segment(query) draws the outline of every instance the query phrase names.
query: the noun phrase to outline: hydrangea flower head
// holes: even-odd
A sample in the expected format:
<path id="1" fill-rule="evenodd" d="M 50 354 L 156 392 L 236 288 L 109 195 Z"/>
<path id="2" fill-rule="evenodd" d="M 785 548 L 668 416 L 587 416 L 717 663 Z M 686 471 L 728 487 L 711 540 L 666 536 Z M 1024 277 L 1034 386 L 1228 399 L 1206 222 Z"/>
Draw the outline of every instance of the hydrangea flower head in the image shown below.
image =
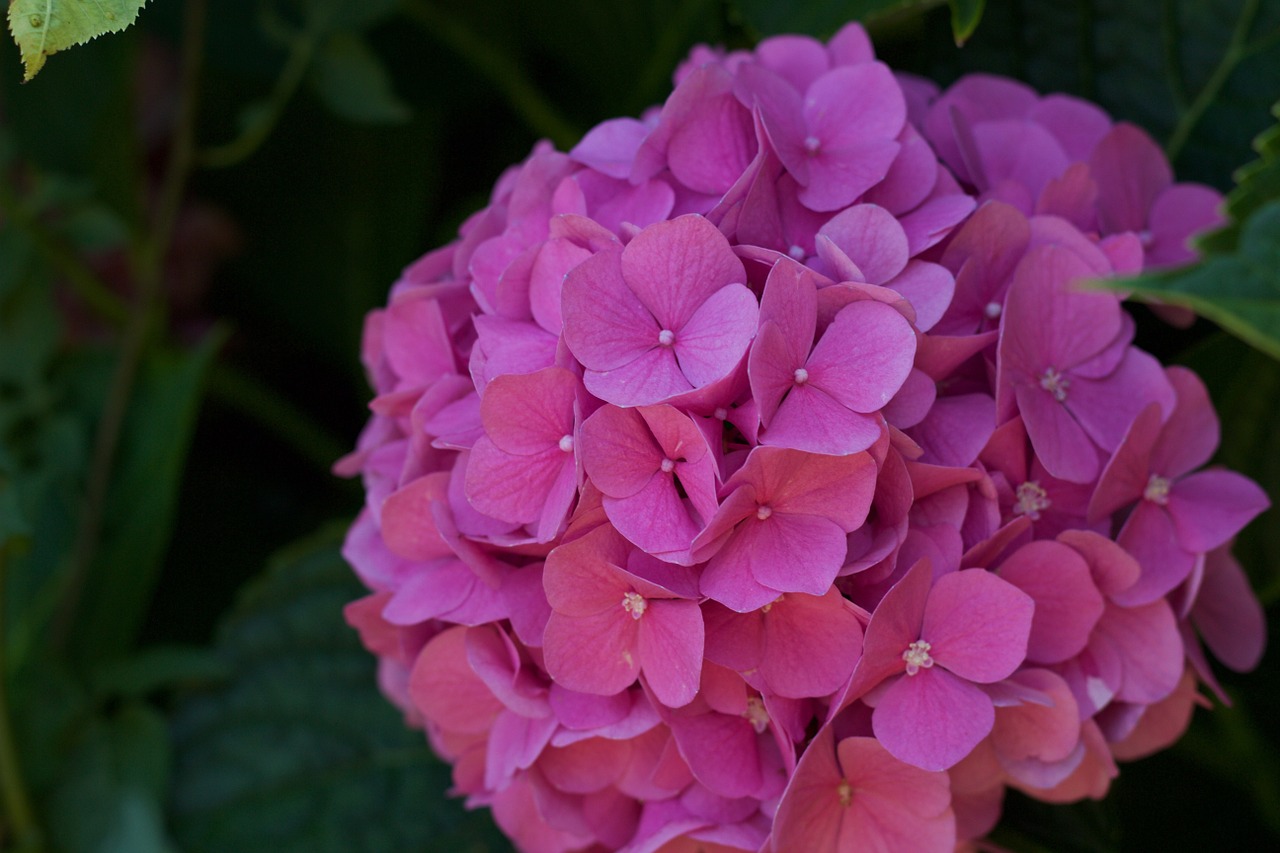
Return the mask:
<path id="1" fill-rule="evenodd" d="M 367 499 L 343 551 L 370 593 L 345 612 L 379 662 L 379 685 L 452 767 L 455 792 L 486 808 L 522 851 L 950 851 L 991 831 L 1007 787 L 1052 803 L 1104 795 L 1121 762 L 1168 746 L 1187 725 L 1200 683 L 1221 694 L 1203 645 L 1233 670 L 1255 666 L 1265 642 L 1261 609 L 1229 552 L 1230 541 L 1268 502 L 1256 485 L 1232 471 L 1204 469 L 1218 443 L 1218 423 L 1202 382 L 1134 347 L 1134 325 L 1116 296 L 1081 288 L 1084 281 L 1188 260 L 1187 236 L 1218 221 L 1216 193 L 1178 182 L 1148 136 L 1087 103 L 990 76 L 965 77 L 947 90 L 889 71 L 855 23 L 824 44 L 800 35 L 770 38 L 748 53 L 697 47 L 677 71 L 671 97 L 644 117 L 606 120 L 565 155 L 542 143 L 498 181 L 488 205 L 464 223 L 455 241 L 412 264 L 366 323 L 362 356 L 375 391 L 370 422 L 339 472 L 363 476 Z"/>

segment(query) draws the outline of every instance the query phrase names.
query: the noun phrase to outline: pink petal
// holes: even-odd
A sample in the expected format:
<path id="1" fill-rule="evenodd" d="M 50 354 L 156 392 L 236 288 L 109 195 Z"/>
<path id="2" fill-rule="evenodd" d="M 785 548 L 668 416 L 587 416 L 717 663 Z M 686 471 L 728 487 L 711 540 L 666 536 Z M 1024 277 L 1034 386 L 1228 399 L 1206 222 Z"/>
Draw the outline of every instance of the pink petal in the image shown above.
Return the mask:
<path id="1" fill-rule="evenodd" d="M 977 687 L 940 668 L 921 669 L 915 676 L 900 676 L 882 696 L 872 715 L 874 735 L 894 757 L 925 770 L 945 770 L 963 759 L 992 730 L 995 714 L 991 699 Z"/>
<path id="2" fill-rule="evenodd" d="M 567 511 L 568 503 L 564 498 L 563 472 L 568 467 L 572 474 L 573 458 L 556 446 L 532 455 L 514 455 L 499 449 L 486 436 L 475 443 L 466 472 L 466 496 L 473 506 L 482 513 L 506 521 L 524 524 L 540 518 L 554 491 L 558 510 Z M 570 485 L 576 487 L 576 480 L 570 480 Z"/>
<path id="3" fill-rule="evenodd" d="M 603 122 L 588 132 L 570 152 L 570 156 L 604 174 L 617 178 L 629 178 L 636 152 L 650 129 L 635 119 L 619 118 Z"/>
<path id="4" fill-rule="evenodd" d="M 995 428 L 996 415 L 994 400 L 986 394 L 979 393 L 944 397 L 936 400 L 924 420 L 910 431 L 910 435 L 925 449 L 921 462 L 957 467 L 967 467 L 977 459 Z"/>
<path id="5" fill-rule="evenodd" d="M 1130 124 L 1118 123 L 1096 146 L 1090 159 L 1090 167 L 1099 184 L 1099 216 L 1101 224 L 1107 233 L 1145 230 L 1150 207 L 1159 192 L 1172 183 L 1172 173 L 1162 150 L 1145 132 Z"/>
<path id="6" fill-rule="evenodd" d="M 816 346 L 806 365 L 810 382 L 853 411 L 868 413 L 882 409 L 898 390 L 911 370 L 915 354 L 915 335 L 906 319 L 890 306 L 874 301 L 859 301 L 842 308 Z"/>
<path id="7" fill-rule="evenodd" d="M 691 390 L 692 386 L 679 367 L 671 348 L 655 346 L 629 363 L 607 370 L 588 369 L 584 377 L 584 384 L 593 395 L 619 406 L 638 406 L 655 404 Z"/>
<path id="8" fill-rule="evenodd" d="M 746 797 L 757 793 L 763 782 L 756 743 L 757 737 L 750 723 L 740 717 L 732 717 L 713 712 L 673 719 L 670 727 L 681 752 L 697 779 L 713 791 L 727 797 Z"/>
<path id="9" fill-rule="evenodd" d="M 844 207 L 864 192 L 884 179 L 900 149 L 898 142 L 881 139 L 859 139 L 849 144 L 821 151 L 809 161 L 809 181 L 798 193 L 799 201 L 813 211 L 831 211 Z"/>
<path id="10" fill-rule="evenodd" d="M 637 493 L 647 485 L 659 468 L 663 455 L 644 420 L 637 409 L 604 405 L 583 422 L 581 433 L 582 455 L 587 476 L 607 497 L 622 498 Z"/>
<path id="11" fill-rule="evenodd" d="M 565 342 L 576 358 L 591 370 L 607 371 L 630 363 L 658 346 L 659 324 L 623 280 L 620 251 L 599 252 L 576 267 L 564 279 L 562 303 Z"/>
<path id="12" fill-rule="evenodd" d="M 618 531 L 637 547 L 662 559 L 673 558 L 681 562 L 688 561 L 677 556 L 678 552 L 686 552 L 701 528 L 694 522 L 681 499 L 673 475 L 655 471 L 645 487 L 635 494 L 622 498 L 605 497 L 603 503 L 610 520 Z"/>
<path id="13" fill-rule="evenodd" d="M 1123 670 L 1122 683 L 1115 697 L 1121 701 L 1150 704 L 1166 697 L 1176 688 L 1183 672 L 1185 655 L 1182 642 L 1172 610 L 1164 600 L 1158 600 L 1148 604 L 1132 608 L 1111 606 L 1097 626 L 1098 638 L 1111 644 L 1118 651 Z"/>
<path id="14" fill-rule="evenodd" d="M 955 279 L 944 266 L 923 261 L 911 260 L 899 275 L 885 284 L 904 296 L 916 311 L 916 327 L 922 331 L 929 331 L 942 318 L 950 304 L 955 290 Z"/>
<path id="15" fill-rule="evenodd" d="M 1196 628 L 1216 657 L 1230 668 L 1238 672 L 1250 671 L 1257 666 L 1266 645 L 1266 624 L 1263 610 L 1240 566 L 1225 548 L 1208 555 L 1204 579 L 1191 616 Z"/>
<path id="16" fill-rule="evenodd" d="M 1098 476 L 1098 452 L 1086 433 L 1061 403 L 1055 400 L 1051 394 L 1039 388 L 1021 385 L 1016 388 L 1017 404 L 1036 454 L 1048 472 L 1056 478 L 1076 483 L 1089 483 Z"/>
<path id="17" fill-rule="evenodd" d="M 1152 450 L 1152 469 L 1163 477 L 1174 478 L 1200 467 L 1210 460 L 1219 443 L 1220 431 L 1218 419 L 1203 381 L 1191 371 L 1183 367 L 1173 366 L 1166 369 L 1166 375 L 1176 394 L 1176 401 Z"/>
<path id="18" fill-rule="evenodd" d="M 811 337 L 802 344 L 788 339 L 784 330 L 772 321 L 764 321 L 751 348 L 748 363 L 748 372 L 752 394 L 760 408 L 760 418 L 765 427 L 769 426 L 785 394 L 794 387 L 795 369 L 802 367 L 812 341 Z M 803 354 L 798 351 L 802 346 Z"/>
<path id="19" fill-rule="evenodd" d="M 801 592 L 819 596 L 826 593 L 843 563 L 847 548 L 845 532 L 836 522 L 824 517 L 776 512 L 766 520 L 748 519 L 737 531 L 734 538 L 712 560 L 745 566 L 752 576 L 763 585 L 781 592 Z"/>
<path id="20" fill-rule="evenodd" d="M 832 147 L 846 147 L 865 139 L 896 139 L 906 120 L 906 105 L 901 90 L 887 66 L 877 61 L 854 66 L 839 67 L 823 75 L 810 86 L 805 98 L 804 115 L 810 132 Z M 864 191 L 860 189 L 853 197 Z"/>
<path id="21" fill-rule="evenodd" d="M 702 216 L 686 215 L 648 227 L 628 243 L 621 256 L 621 271 L 626 284 L 662 327 L 675 330 L 684 326 L 703 303 L 726 285 L 745 282 L 746 278 L 742 265 L 719 230 Z"/>
<path id="22" fill-rule="evenodd" d="M 757 497 L 761 503 L 768 503 L 775 511 L 791 515 L 802 514 L 830 518 L 846 532 L 851 532 L 864 522 L 874 492 L 875 464 L 869 455 L 864 453 L 832 458 L 783 449 L 760 447 L 752 450 L 745 464 L 729 482 L 735 486 L 743 481 L 755 484 Z"/>
<path id="23" fill-rule="evenodd" d="M 688 704 L 697 695 L 704 649 L 704 622 L 697 602 L 652 600 L 641 619 L 636 620 L 639 624 L 639 659 L 647 682 L 657 698 L 666 706 L 674 708 Z"/>
<path id="24" fill-rule="evenodd" d="M 1078 553 L 1065 545 L 1050 541 L 1037 541 L 1025 545 L 1009 557 L 1000 567 L 999 576 L 1031 596 L 1035 606 L 1026 658 L 1037 663 L 1060 663 L 1078 654 L 1086 647 L 1091 631 L 1104 611 L 1104 600 L 1094 584 L 1088 565 Z"/>
<path id="25" fill-rule="evenodd" d="M 909 257 L 907 237 L 893 215 L 880 206 L 871 204 L 858 204 L 845 209 L 826 223 L 818 233 L 829 238 L 864 274 L 864 281 L 875 284 L 883 284 L 899 274 L 906 266 Z"/>
<path id="26" fill-rule="evenodd" d="M 1195 566 L 1195 556 L 1178 545 L 1173 521 L 1166 509 L 1144 499 L 1138 503 L 1117 537 L 1117 543 L 1136 559 L 1141 568 L 1141 574 L 1137 582 L 1120 593 L 1111 596 L 1114 601 L 1125 606 L 1142 605 L 1164 596 L 1185 580 Z"/>
<path id="27" fill-rule="evenodd" d="M 1237 473 L 1218 469 L 1210 469 L 1189 475 L 1174 484 L 1168 496 L 1168 512 L 1174 523 L 1179 544 L 1188 551 L 1199 553 L 1210 551 L 1226 543 L 1250 521 L 1270 505 L 1267 496 L 1255 482 Z"/>
<path id="28" fill-rule="evenodd" d="M 681 369 L 693 387 L 700 387 L 728 375 L 742 358 L 757 329 L 757 304 L 754 294 L 743 285 L 735 284 L 717 290 L 700 305 L 685 324 L 676 331 L 674 350 Z"/>
<path id="29" fill-rule="evenodd" d="M 981 683 L 993 683 L 1009 676 L 1025 659 L 1035 606 L 1031 597 L 1003 579 L 982 569 L 969 569 L 944 575 L 935 582 L 925 609 L 920 636 L 933 646 L 931 653 L 937 663 L 963 678 Z"/>
<path id="30" fill-rule="evenodd" d="M 818 697 L 832 694 L 847 682 L 861 653 L 862 635 L 861 623 L 836 589 L 832 589 L 820 598 L 790 593 L 774 603 L 764 618 L 763 658 L 759 667 L 772 692 L 788 698 Z"/>
<path id="31" fill-rule="evenodd" d="M 883 434 L 882 419 L 877 416 L 853 411 L 838 402 L 824 391 L 810 384 L 804 387 L 794 387 L 771 418 L 767 428 L 760 437 L 761 444 L 817 454 L 838 455 L 854 454 L 870 448 Z"/>
<path id="32" fill-rule="evenodd" d="M 528 374 L 499 376 L 487 385 L 481 404 L 481 418 L 488 436 L 494 445 L 509 454 L 528 455 L 539 453 L 560 442 L 563 437 L 574 433 L 573 409 L 578 385 L 577 379 L 570 371 L 557 367 L 551 367 Z"/>
<path id="33" fill-rule="evenodd" d="M 555 681 L 572 690 L 603 695 L 612 695 L 632 685 L 640 671 L 637 637 L 638 629 L 630 615 L 623 611 L 619 603 L 619 607 L 587 616 L 570 616 L 553 611 L 546 627 L 543 650 L 547 671 Z"/>

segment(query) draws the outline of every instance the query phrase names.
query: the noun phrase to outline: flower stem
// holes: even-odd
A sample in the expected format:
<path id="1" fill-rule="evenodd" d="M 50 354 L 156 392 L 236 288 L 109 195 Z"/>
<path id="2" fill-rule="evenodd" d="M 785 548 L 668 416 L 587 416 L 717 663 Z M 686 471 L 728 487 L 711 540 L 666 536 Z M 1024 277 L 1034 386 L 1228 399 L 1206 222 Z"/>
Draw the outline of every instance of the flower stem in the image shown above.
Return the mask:
<path id="1" fill-rule="evenodd" d="M 2 793 L 4 813 L 16 843 L 15 851 L 43 851 L 42 833 L 36 821 L 22 773 L 12 730 L 8 693 L 8 670 L 5 658 L 7 642 L 7 629 L 4 618 L 6 604 L 5 599 L 7 547 L 0 547 L 0 789 Z"/>
<path id="2" fill-rule="evenodd" d="M 535 133 L 548 138 L 559 148 L 566 150 L 578 141 L 580 134 L 530 82 L 517 64 L 501 51 L 484 41 L 463 24 L 443 13 L 427 0 L 403 0 L 403 11 L 434 38 L 444 43 L 498 87 L 512 107 Z"/>
<path id="3" fill-rule="evenodd" d="M 1239 64 L 1249 54 L 1248 38 L 1259 9 L 1259 0 L 1245 0 L 1228 46 L 1220 62 L 1190 105 L 1182 115 L 1170 136 L 1166 146 L 1166 153 L 1170 161 L 1175 161 L 1188 141 L 1190 136 Z"/>
<path id="4" fill-rule="evenodd" d="M 120 356 L 113 373 L 95 436 L 86 489 L 68 569 L 66 590 L 54 628 L 54 643 L 60 646 L 66 644 L 97 544 L 120 436 L 150 333 L 162 311 L 161 284 L 165 256 L 194 159 L 194 136 L 203 52 L 206 0 L 188 0 L 185 12 L 182 48 L 181 104 L 165 170 L 148 232 L 134 245 L 133 264 L 137 288 L 123 336 Z"/>

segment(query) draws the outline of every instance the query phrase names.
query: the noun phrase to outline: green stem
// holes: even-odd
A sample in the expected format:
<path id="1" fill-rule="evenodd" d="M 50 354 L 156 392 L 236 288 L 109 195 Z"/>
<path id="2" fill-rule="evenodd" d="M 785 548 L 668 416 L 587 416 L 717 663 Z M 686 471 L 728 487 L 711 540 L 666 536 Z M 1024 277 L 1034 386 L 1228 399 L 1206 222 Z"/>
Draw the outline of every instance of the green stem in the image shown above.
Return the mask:
<path id="1" fill-rule="evenodd" d="M 6 181 L 0 181 L 0 210 L 10 222 L 25 232 L 37 250 L 51 266 L 59 271 L 80 299 L 105 320 L 117 326 L 124 326 L 128 313 L 123 301 L 105 285 L 87 264 L 23 205 Z"/>
<path id="2" fill-rule="evenodd" d="M 7 644 L 7 627 L 4 620 L 6 604 L 5 597 L 7 548 L 0 547 L 0 792 L 2 792 L 4 811 L 19 851 L 38 851 L 43 849 L 42 835 L 27 792 L 13 735 L 7 687 L 8 675 L 5 653 Z"/>
<path id="3" fill-rule="evenodd" d="M 206 0 L 189 0 L 185 12 L 182 50 L 183 64 L 181 82 L 182 101 L 150 229 L 133 251 L 137 294 L 124 332 L 121 353 L 112 376 L 94 442 L 82 512 L 78 524 L 67 577 L 67 587 L 54 628 L 54 644 L 65 646 L 97 545 L 120 436 L 148 339 L 162 308 L 160 304 L 163 265 L 194 158 L 194 135 L 199 93 L 199 76 L 203 58 Z"/>
<path id="4" fill-rule="evenodd" d="M 209 375 L 209 393 L 220 402 L 250 418 L 274 434 L 290 447 L 326 471 L 348 448 L 327 431 L 318 425 L 302 411 L 263 382 L 226 364 L 214 364 Z"/>
<path id="5" fill-rule="evenodd" d="M 1176 160 L 1205 113 L 1216 100 L 1221 90 L 1240 62 L 1247 54 L 1249 35 L 1257 15 L 1260 0 L 1246 0 L 1222 59 L 1187 110 L 1181 116 L 1166 145 L 1166 153 L 1170 161 Z"/>
<path id="6" fill-rule="evenodd" d="M 464 25 L 439 10 L 427 0 L 403 0 L 402 7 L 405 13 L 429 34 L 446 45 L 492 82 L 504 95 L 512 107 L 535 133 L 548 138 L 559 148 L 566 150 L 577 142 L 581 134 L 573 125 L 561 116 L 549 100 L 544 97 L 525 76 L 520 66 L 501 50 L 483 40 Z"/>
<path id="7" fill-rule="evenodd" d="M 317 14 L 311 17 L 305 30 L 293 38 L 289 54 L 269 98 L 239 136 L 226 143 L 201 150 L 197 155 L 198 165 L 209 168 L 224 168 L 237 165 L 252 156 L 270 136 L 281 118 L 285 109 L 301 85 L 310 66 L 320 40 L 329 23 L 329 15 Z"/>

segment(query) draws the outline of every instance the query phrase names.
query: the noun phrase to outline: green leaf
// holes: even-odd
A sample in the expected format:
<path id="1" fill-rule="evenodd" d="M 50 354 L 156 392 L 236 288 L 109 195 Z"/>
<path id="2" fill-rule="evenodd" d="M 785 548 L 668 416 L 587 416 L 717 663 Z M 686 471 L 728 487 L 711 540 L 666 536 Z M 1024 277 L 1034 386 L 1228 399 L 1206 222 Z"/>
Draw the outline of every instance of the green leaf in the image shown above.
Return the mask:
<path id="1" fill-rule="evenodd" d="M 1103 283 L 1107 289 L 1129 291 L 1140 297 L 1189 307 L 1276 359 L 1280 359 L 1280 200 L 1274 200 L 1255 212 L 1243 226 L 1238 252 L 1230 254 L 1208 256 L 1195 266 Z"/>
<path id="2" fill-rule="evenodd" d="M 176 759 L 172 809 L 176 834 L 184 850 L 250 853 L 343 853 L 355 850 L 469 851 L 508 850 L 482 813 L 465 814 L 457 802 L 445 799 L 450 773 L 427 751 L 422 734 L 407 729 L 402 718 L 377 690 L 374 661 L 342 618 L 342 606 L 363 593 L 337 551 L 342 531 L 332 528 L 278 556 L 261 578 L 249 586 L 218 632 L 217 649 L 236 676 L 219 689 L 195 693 L 178 707 L 173 723 Z"/>
<path id="3" fill-rule="evenodd" d="M 138 703 L 127 705 L 110 720 L 92 719 L 80 735 L 63 769 L 62 778 L 48 800 L 46 824 L 58 849 L 70 853 L 173 853 L 174 849 L 164 825 L 161 801 L 168 782 L 171 760 L 169 738 L 164 719 L 150 707 Z"/>
<path id="4" fill-rule="evenodd" d="M 93 4 L 78 0 L 10 0 L 8 19 L 10 31 L 21 52 L 25 70 L 24 82 L 29 81 L 40 71 L 49 55 L 108 33 L 121 31 L 133 23 L 146 0 L 94 0 Z"/>
<path id="5" fill-rule="evenodd" d="M 1229 253 L 1238 247 L 1242 224 L 1265 203 L 1280 198 L 1280 124 L 1276 124 L 1254 139 L 1253 146 L 1261 157 L 1237 170 L 1234 176 L 1237 186 L 1226 198 L 1225 213 L 1230 221 L 1227 226 L 1204 236 L 1197 241 L 1198 248 L 1207 253 Z M 1280 100 L 1271 109 L 1273 117 L 1280 121 Z"/>
<path id="6" fill-rule="evenodd" d="M 101 697 L 125 697 L 139 699 L 158 690 L 181 685 L 197 685 L 225 680 L 231 675 L 224 660 L 207 647 L 165 645 L 148 647 L 129 657 L 99 665 L 92 670 L 90 678 L 94 691 Z"/>
<path id="7" fill-rule="evenodd" d="M 339 116 L 355 122 L 373 124 L 393 124 L 406 122 L 411 116 L 410 108 L 395 94 L 388 71 L 364 40 L 347 33 L 337 33 L 326 39 L 315 57 L 311 79 L 317 93 L 329 109 Z"/>
<path id="8" fill-rule="evenodd" d="M 798 4 L 779 3 L 774 0 L 737 0 L 736 4 L 744 21 L 761 36 L 799 32 L 822 38 L 828 37 L 849 21 L 865 21 L 915 7 L 922 9 L 940 5 L 944 0 L 811 0 Z M 974 0 L 952 0 L 957 5 L 971 6 Z"/>
<path id="9" fill-rule="evenodd" d="M 952 28 L 957 45 L 962 45 L 973 35 L 981 19 L 985 5 L 985 0 L 950 0 Z"/>
<path id="10" fill-rule="evenodd" d="M 191 353 L 153 352 L 143 364 L 125 422 L 103 519 L 103 534 L 89 572 L 72 642 L 79 660 L 106 660 L 127 653 L 145 614 L 169 540 L 179 486 L 202 395 L 204 377 L 226 334 L 215 330 Z"/>

